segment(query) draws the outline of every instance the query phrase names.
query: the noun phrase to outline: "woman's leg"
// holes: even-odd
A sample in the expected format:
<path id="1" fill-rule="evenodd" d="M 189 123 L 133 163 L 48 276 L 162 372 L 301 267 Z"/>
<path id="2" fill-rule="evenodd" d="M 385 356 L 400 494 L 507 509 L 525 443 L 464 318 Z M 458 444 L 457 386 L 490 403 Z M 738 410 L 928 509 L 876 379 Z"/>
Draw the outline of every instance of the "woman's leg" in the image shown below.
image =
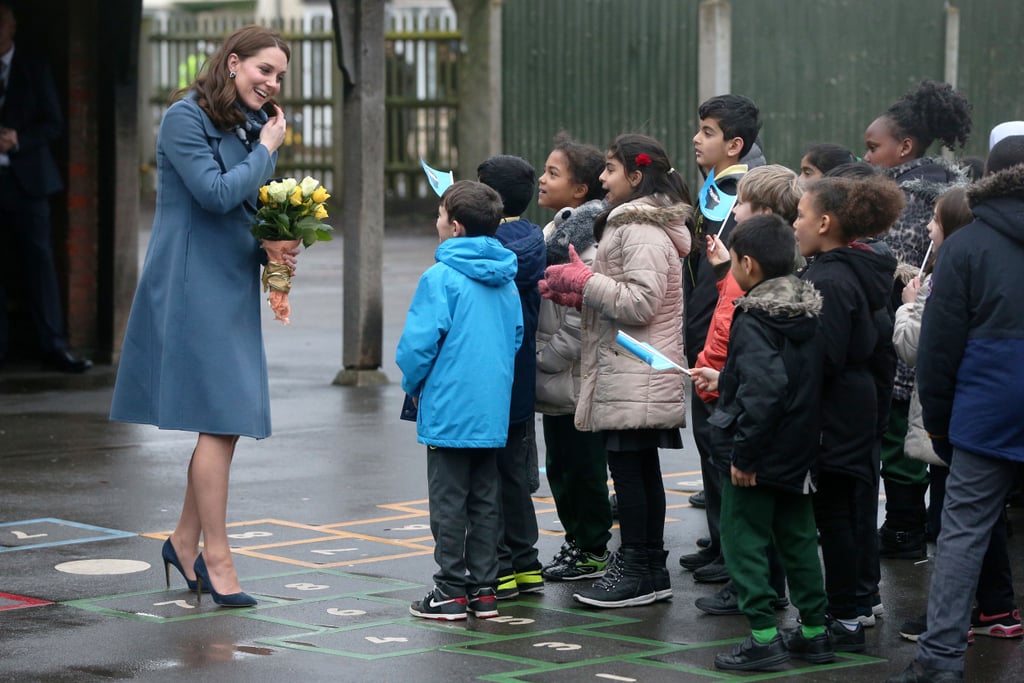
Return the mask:
<path id="1" fill-rule="evenodd" d="M 202 529 L 204 558 L 209 574 L 213 589 L 222 594 L 240 593 L 241 587 L 233 563 L 226 528 L 226 512 L 230 464 L 238 436 L 200 434 L 188 471 L 188 485 L 180 519 L 172 538 L 182 544 L 183 552 L 175 545 L 184 566 L 191 575 L 191 567 L 198 552 L 198 531 Z"/>

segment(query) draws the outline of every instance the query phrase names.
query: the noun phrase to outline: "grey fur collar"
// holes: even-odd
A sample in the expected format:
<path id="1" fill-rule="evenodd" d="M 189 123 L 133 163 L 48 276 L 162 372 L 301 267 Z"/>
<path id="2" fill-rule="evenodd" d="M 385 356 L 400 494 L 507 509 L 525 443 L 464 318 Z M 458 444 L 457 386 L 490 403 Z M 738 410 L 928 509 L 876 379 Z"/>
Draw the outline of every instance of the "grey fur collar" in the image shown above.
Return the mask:
<path id="1" fill-rule="evenodd" d="M 746 295 L 736 300 L 735 304 L 737 308 L 749 312 L 758 309 L 776 318 L 813 317 L 821 314 L 823 299 L 822 295 L 810 282 L 801 280 L 794 275 L 774 278 L 761 282 Z"/>
<path id="2" fill-rule="evenodd" d="M 546 237 L 547 255 L 547 265 L 568 263 L 568 248 L 570 244 L 574 247 L 577 253 L 581 254 L 595 242 L 593 227 L 594 218 L 604 209 L 605 205 L 602 200 L 591 200 L 578 207 L 561 209 L 555 215 L 552 228 Z"/>
<path id="3" fill-rule="evenodd" d="M 930 203 L 934 202 L 941 194 L 952 187 L 959 185 L 968 185 L 969 181 L 966 171 L 960 166 L 941 157 L 923 157 L 893 168 L 889 170 L 889 175 L 898 181 L 901 189 L 908 193 L 918 196 Z M 941 179 L 925 175 L 915 176 L 900 183 L 900 176 L 912 172 L 916 169 L 929 164 L 940 166 L 945 177 Z"/>
<path id="4" fill-rule="evenodd" d="M 967 189 L 969 202 L 972 207 L 985 200 L 1011 197 L 1024 198 L 1024 164 L 1020 164 L 983 178 Z"/>
<path id="5" fill-rule="evenodd" d="M 622 205 L 613 210 L 608 219 L 606 227 L 613 228 L 640 222 L 649 224 L 664 228 L 684 225 L 693 213 L 692 207 L 684 203 L 660 204 L 646 197 L 639 200 L 635 200 Z"/>

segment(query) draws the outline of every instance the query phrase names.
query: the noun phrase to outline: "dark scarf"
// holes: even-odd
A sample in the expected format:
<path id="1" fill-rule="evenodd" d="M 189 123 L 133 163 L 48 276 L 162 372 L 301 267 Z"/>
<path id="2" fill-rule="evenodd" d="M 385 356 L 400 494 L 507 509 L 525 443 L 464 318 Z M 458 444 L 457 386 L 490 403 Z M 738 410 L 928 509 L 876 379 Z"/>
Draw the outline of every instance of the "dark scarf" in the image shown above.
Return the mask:
<path id="1" fill-rule="evenodd" d="M 245 116 L 243 123 L 234 126 L 231 130 L 242 142 L 249 151 L 253 151 L 254 145 L 258 143 L 261 129 L 269 119 L 268 114 L 262 110 L 255 111 L 251 110 L 237 101 L 234 106 L 239 109 Z"/>

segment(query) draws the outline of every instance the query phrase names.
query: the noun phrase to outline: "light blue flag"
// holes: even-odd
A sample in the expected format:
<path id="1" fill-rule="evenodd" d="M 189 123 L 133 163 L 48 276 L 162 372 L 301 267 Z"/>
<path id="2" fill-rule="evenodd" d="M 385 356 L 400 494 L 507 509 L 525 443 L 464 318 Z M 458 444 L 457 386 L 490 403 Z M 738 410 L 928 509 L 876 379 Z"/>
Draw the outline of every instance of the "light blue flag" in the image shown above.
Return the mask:
<path id="1" fill-rule="evenodd" d="M 707 219 L 717 222 L 726 221 L 735 203 L 737 197 L 723 192 L 715 182 L 714 175 L 714 169 L 712 169 L 706 179 L 699 193 L 699 203 L 701 212 Z"/>
<path id="2" fill-rule="evenodd" d="M 452 171 L 443 172 L 428 166 L 421 156 L 421 164 L 429 183 L 438 196 L 442 196 L 446 189 L 454 183 L 454 179 Z"/>
<path id="3" fill-rule="evenodd" d="M 616 339 L 618 344 L 651 366 L 654 370 L 661 371 L 674 369 L 688 375 L 689 371 L 671 360 L 647 342 L 642 342 L 619 330 Z"/>

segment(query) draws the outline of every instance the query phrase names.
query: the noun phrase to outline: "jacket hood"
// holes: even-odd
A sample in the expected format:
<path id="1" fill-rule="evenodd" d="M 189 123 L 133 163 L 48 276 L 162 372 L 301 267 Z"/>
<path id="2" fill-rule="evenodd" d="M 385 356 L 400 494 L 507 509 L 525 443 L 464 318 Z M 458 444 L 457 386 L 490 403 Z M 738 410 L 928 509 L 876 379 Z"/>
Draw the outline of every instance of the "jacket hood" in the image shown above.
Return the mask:
<path id="1" fill-rule="evenodd" d="M 593 227 L 594 218 L 606 208 L 606 203 L 602 200 L 594 199 L 575 208 L 564 208 L 556 213 L 553 221 L 545 229 L 545 239 L 547 250 L 547 261 L 548 265 L 563 264 L 569 262 L 568 247 L 570 243 L 580 255 L 595 242 Z"/>
<path id="2" fill-rule="evenodd" d="M 671 203 L 666 197 L 659 195 L 638 198 L 620 205 L 613 209 L 609 216 L 606 228 L 618 227 L 635 223 L 644 223 L 661 227 L 669 237 L 681 259 L 689 253 L 691 242 L 690 232 L 687 223 L 693 212 L 693 207 L 683 202 Z"/>
<path id="3" fill-rule="evenodd" d="M 808 339 L 816 334 L 818 317 L 822 311 L 823 297 L 811 282 L 800 280 L 794 274 L 761 281 L 744 296 L 736 300 L 735 304 L 738 309 L 756 316 L 766 324 L 778 330 L 787 337 L 799 341 Z"/>
<path id="4" fill-rule="evenodd" d="M 824 264 L 832 261 L 846 263 L 853 271 L 872 310 L 885 306 L 890 298 L 897 262 L 893 256 L 875 251 L 865 244 L 855 242 L 851 246 L 836 248 L 819 254 L 815 261 Z"/>
<path id="5" fill-rule="evenodd" d="M 983 178 L 967 190 L 969 202 L 976 217 L 982 220 L 994 229 L 1013 241 L 1024 242 L 1024 164 L 1020 164 Z"/>
<path id="6" fill-rule="evenodd" d="M 922 157 L 888 170 L 888 174 L 896 180 L 902 190 L 919 197 L 931 204 L 944 192 L 954 185 L 967 185 L 969 181 L 965 170 L 953 163 L 939 157 Z"/>
<path id="7" fill-rule="evenodd" d="M 493 237 L 452 237 L 439 245 L 435 253 L 435 260 L 451 267 L 457 271 L 474 280 L 490 286 L 501 286 L 513 281 L 516 276 L 518 268 L 516 255 L 504 247 Z"/>
<path id="8" fill-rule="evenodd" d="M 520 219 L 500 224 L 495 236 L 500 244 L 515 254 L 517 261 L 517 271 L 515 279 L 517 287 L 534 287 L 543 276 L 546 265 L 546 250 L 543 232 L 540 227 L 524 219 Z"/>

